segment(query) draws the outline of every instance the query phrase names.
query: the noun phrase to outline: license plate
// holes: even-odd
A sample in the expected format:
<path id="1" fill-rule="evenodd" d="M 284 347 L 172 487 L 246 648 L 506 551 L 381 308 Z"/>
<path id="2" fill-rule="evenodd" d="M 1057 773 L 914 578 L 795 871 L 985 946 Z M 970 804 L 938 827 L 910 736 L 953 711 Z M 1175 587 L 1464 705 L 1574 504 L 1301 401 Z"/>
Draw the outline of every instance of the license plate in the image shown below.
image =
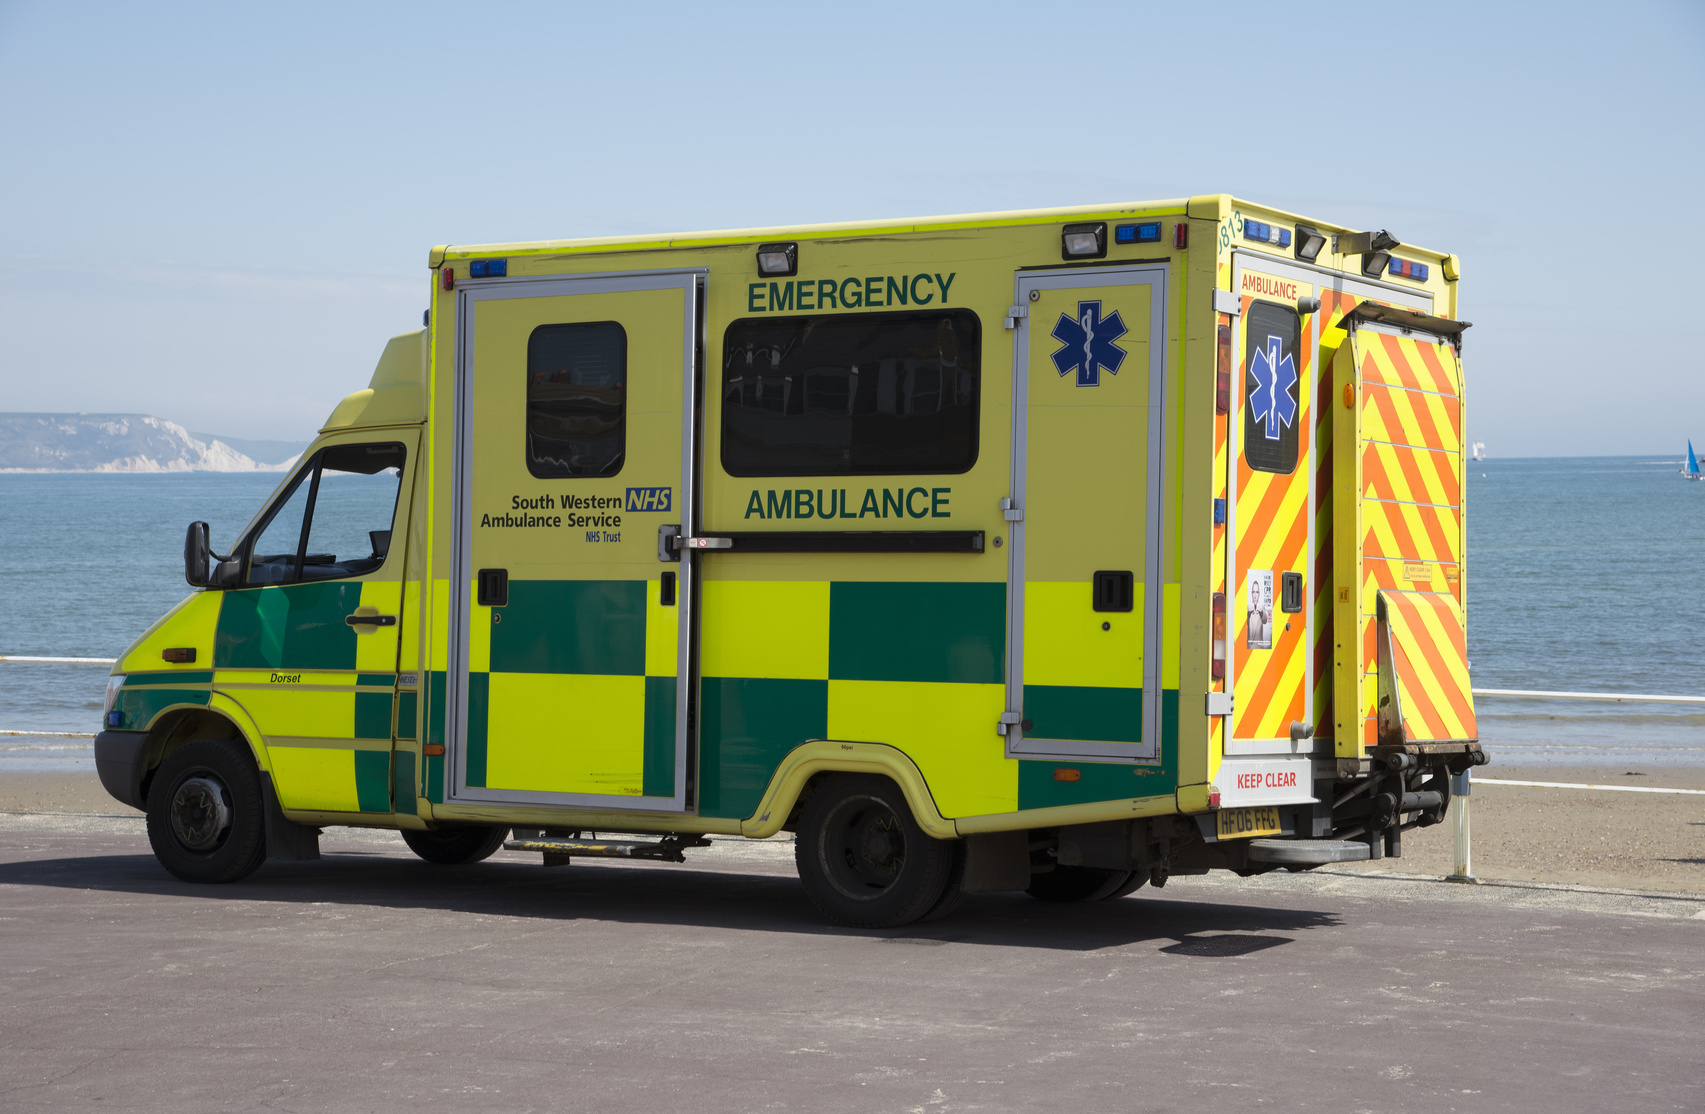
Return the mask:
<path id="1" fill-rule="evenodd" d="M 1220 839 L 1233 839 L 1277 835 L 1281 833 L 1280 817 L 1277 808 L 1271 806 L 1222 809 L 1217 814 L 1217 834 Z"/>

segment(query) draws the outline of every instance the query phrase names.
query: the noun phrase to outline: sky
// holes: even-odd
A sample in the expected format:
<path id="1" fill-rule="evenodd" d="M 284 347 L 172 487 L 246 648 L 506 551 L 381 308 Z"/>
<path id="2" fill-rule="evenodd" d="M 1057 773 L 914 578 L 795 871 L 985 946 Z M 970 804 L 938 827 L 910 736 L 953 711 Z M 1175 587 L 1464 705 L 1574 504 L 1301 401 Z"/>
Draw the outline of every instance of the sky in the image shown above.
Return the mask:
<path id="1" fill-rule="evenodd" d="M 308 439 L 341 396 L 364 386 L 387 338 L 420 324 L 431 245 L 703 230 L 1230 194 L 1460 255 L 1470 431 L 1495 457 L 1679 453 L 1687 436 L 1705 445 L 1705 391 L 1694 263 L 1705 218 L 1705 5 L 1693 0 L 1582 4 L 1431 3 L 1304 8 L 1269 3 L 827 4 L 54 4 L 0 1 L 0 411 L 146 412 L 228 437 Z"/>

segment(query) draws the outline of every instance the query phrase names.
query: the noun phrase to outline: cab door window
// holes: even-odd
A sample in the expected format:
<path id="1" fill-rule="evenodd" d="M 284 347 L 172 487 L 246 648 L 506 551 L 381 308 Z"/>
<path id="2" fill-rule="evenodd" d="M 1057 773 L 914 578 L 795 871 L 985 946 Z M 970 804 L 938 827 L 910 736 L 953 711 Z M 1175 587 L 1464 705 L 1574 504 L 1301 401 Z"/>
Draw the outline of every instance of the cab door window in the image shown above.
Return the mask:
<path id="1" fill-rule="evenodd" d="M 360 576 L 380 569 L 388 555 L 406 453 L 401 443 L 334 446 L 320 451 L 298 472 L 247 548 L 247 585 L 272 585 Z"/>

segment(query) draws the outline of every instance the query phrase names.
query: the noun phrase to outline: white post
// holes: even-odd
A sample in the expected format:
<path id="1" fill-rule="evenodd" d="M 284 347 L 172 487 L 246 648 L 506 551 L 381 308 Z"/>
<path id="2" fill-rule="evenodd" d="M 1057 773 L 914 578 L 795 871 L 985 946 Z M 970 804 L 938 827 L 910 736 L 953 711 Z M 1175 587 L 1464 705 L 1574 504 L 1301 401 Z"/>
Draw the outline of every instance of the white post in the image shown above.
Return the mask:
<path id="1" fill-rule="evenodd" d="M 1479 881 L 1472 873 L 1470 834 L 1470 800 L 1471 778 L 1469 769 L 1461 773 L 1451 775 L 1453 839 L 1455 870 L 1444 880 L 1453 882 L 1474 884 Z"/>

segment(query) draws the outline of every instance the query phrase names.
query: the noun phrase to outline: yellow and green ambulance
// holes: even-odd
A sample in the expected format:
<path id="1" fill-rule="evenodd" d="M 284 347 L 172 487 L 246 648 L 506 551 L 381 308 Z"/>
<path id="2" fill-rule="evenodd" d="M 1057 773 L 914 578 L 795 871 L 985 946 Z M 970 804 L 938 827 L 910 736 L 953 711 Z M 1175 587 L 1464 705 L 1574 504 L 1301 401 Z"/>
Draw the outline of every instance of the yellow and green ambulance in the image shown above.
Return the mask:
<path id="1" fill-rule="evenodd" d="M 1219 195 L 1151 203 L 676 235 L 433 248 L 426 327 L 391 339 L 368 386 L 338 403 L 315 442 L 224 556 L 199 522 L 186 538 L 186 577 L 198 589 L 139 638 L 114 668 L 96 760 L 111 794 L 146 811 L 155 853 L 181 879 L 242 878 L 268 858 L 315 858 L 323 825 L 394 827 L 425 860 L 472 863 L 505 846 L 559 865 L 589 854 L 677 860 L 708 837 L 795 834 L 800 878 L 824 915 L 844 923 L 886 927 L 948 912 L 966 892 L 1025 891 L 1042 900 L 1098 900 L 1216 867 L 1246 873 L 1400 854 L 1402 831 L 1444 818 L 1451 775 L 1481 761 L 1464 648 L 1464 402 L 1456 256 Z"/>

